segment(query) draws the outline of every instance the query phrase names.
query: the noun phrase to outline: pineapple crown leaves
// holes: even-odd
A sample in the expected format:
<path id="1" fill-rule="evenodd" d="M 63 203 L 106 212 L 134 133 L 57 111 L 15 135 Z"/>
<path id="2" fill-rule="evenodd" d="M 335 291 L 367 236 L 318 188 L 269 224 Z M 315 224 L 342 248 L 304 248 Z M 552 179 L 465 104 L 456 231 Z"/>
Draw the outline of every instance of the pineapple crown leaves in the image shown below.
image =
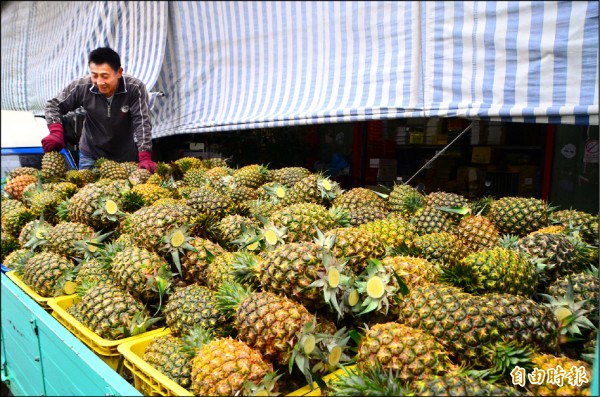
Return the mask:
<path id="1" fill-rule="evenodd" d="M 59 296 L 76 292 L 76 286 L 74 281 L 81 267 L 81 263 L 73 268 L 65 270 L 57 279 L 54 285 L 54 297 Z"/>
<path id="2" fill-rule="evenodd" d="M 118 221 L 126 214 L 120 210 L 119 205 L 115 199 L 109 195 L 103 194 L 98 198 L 96 210 L 92 213 L 92 217 L 99 217 L 104 220 L 114 222 Z"/>
<path id="3" fill-rule="evenodd" d="M 86 260 L 97 257 L 101 254 L 101 248 L 105 247 L 104 239 L 105 240 L 115 231 L 110 231 L 106 233 L 102 234 L 101 231 L 97 231 L 90 237 L 83 240 L 79 240 L 74 243 L 75 250 L 79 253 L 82 254 L 84 259 Z"/>
<path id="4" fill-rule="evenodd" d="M 472 209 L 468 207 L 462 206 L 435 206 L 435 208 L 441 211 L 451 214 L 457 214 L 465 216 L 465 215 L 469 215 L 472 213 Z"/>
<path id="5" fill-rule="evenodd" d="M 279 228 L 275 226 L 273 222 L 269 221 L 268 223 L 263 223 L 263 227 L 257 230 L 260 240 L 262 244 L 266 250 L 272 250 L 278 246 L 284 244 L 287 236 L 287 227 L 284 226 Z"/>
<path id="6" fill-rule="evenodd" d="M 311 359 L 317 359 L 323 354 L 320 350 L 319 344 L 323 339 L 323 334 L 319 334 L 315 332 L 316 328 L 316 315 L 314 320 L 306 322 L 302 327 L 301 330 L 296 332 L 295 338 L 288 342 L 293 346 L 292 354 L 288 363 L 288 368 L 290 375 L 295 365 L 304 376 L 308 384 L 312 387 L 313 381 L 323 382 L 321 378 L 310 369 Z"/>
<path id="7" fill-rule="evenodd" d="M 146 203 L 144 197 L 140 192 L 128 190 L 121 193 L 121 205 L 124 211 L 128 213 L 132 213 L 143 207 Z"/>
<path id="8" fill-rule="evenodd" d="M 240 228 L 240 234 L 238 238 L 231 241 L 231 244 L 237 246 L 241 250 L 257 251 L 262 250 L 263 246 L 261 245 L 262 239 L 258 232 L 256 228 L 242 224 Z"/>
<path id="9" fill-rule="evenodd" d="M 582 335 L 581 329 L 598 329 L 586 316 L 590 311 L 583 308 L 588 301 L 587 299 L 575 302 L 574 289 L 572 281 L 569 276 L 566 294 L 561 297 L 556 297 L 546 294 L 539 294 L 549 302 L 543 304 L 552 309 L 559 322 L 559 331 L 561 335 L 565 335 L 564 341 L 570 341 L 577 340 L 577 335 Z"/>
<path id="10" fill-rule="evenodd" d="M 486 280 L 486 277 L 470 266 L 463 261 L 460 261 L 450 266 L 439 266 L 440 272 L 439 277 L 441 281 L 462 289 L 468 292 L 472 292 L 476 291 L 483 286 Z"/>
<path id="11" fill-rule="evenodd" d="M 257 278 L 260 272 L 259 262 L 256 256 L 246 251 L 239 252 L 236 252 L 232 267 L 231 273 L 235 281 L 242 284 L 246 284 L 253 281 L 257 281 Z"/>
<path id="12" fill-rule="evenodd" d="M 317 188 L 322 198 L 326 200 L 332 200 L 343 192 L 338 183 L 333 181 L 327 177 L 322 174 L 318 174 L 317 179 Z"/>
<path id="13" fill-rule="evenodd" d="M 328 211 L 333 218 L 336 224 L 342 227 L 345 227 L 349 225 L 351 219 L 350 212 L 346 209 L 342 207 L 338 206 L 331 206 Z"/>
<path id="14" fill-rule="evenodd" d="M 329 385 L 332 395 L 357 396 L 406 396 L 415 395 L 414 392 L 400 381 L 399 372 L 390 368 L 386 371 L 377 358 L 375 362 L 363 369 L 356 367 L 342 367 L 344 372 L 338 376 L 334 377 Z"/>
<path id="15" fill-rule="evenodd" d="M 146 315 L 142 312 L 136 312 L 133 316 L 126 318 L 124 323 L 126 324 L 123 328 L 123 333 L 126 337 L 135 336 L 145 332 L 150 329 L 157 323 L 163 320 L 163 317 L 150 317 Z"/>
<path id="16" fill-rule="evenodd" d="M 316 373 L 329 373 L 334 371 L 336 367 L 348 365 L 352 364 L 355 357 L 350 356 L 349 352 L 351 348 L 347 343 L 351 340 L 351 336 L 345 326 L 337 331 L 334 335 L 326 334 L 319 334 L 320 342 L 320 348 L 318 351 L 320 353 L 319 361 L 313 366 L 312 371 Z"/>
<path id="17" fill-rule="evenodd" d="M 361 304 L 354 307 L 354 311 L 359 311 L 358 316 L 376 310 L 381 310 L 385 307 L 383 311 L 386 315 L 389 308 L 389 303 L 388 298 L 397 295 L 398 287 L 391 282 L 392 278 L 392 273 L 383 266 L 380 260 L 374 259 L 368 259 L 366 268 L 359 276 L 355 284 L 356 288 L 362 299 Z"/>
<path id="18" fill-rule="evenodd" d="M 263 186 L 262 189 L 264 189 L 268 195 L 270 201 L 275 204 L 279 203 L 287 194 L 289 187 L 283 184 L 275 182 L 270 186 Z"/>
<path id="19" fill-rule="evenodd" d="M 532 345 L 527 344 L 514 340 L 508 340 L 503 338 L 489 345 L 483 346 L 482 350 L 484 362 L 489 365 L 490 375 L 498 375 L 507 376 L 516 365 L 520 366 L 528 370 L 532 370 L 534 365 L 531 359 L 537 349 Z"/>
<path id="20" fill-rule="evenodd" d="M 25 243 L 24 248 L 30 248 L 33 252 L 40 246 L 44 246 L 47 242 L 47 235 L 49 231 L 54 227 L 48 223 L 44 221 L 43 210 L 39 219 L 35 221 L 35 223 L 28 237 L 29 237 L 28 241 Z"/>
<path id="21" fill-rule="evenodd" d="M 277 375 L 277 371 L 269 373 L 265 375 L 261 381 L 257 384 L 248 380 L 244 381 L 242 385 L 242 389 L 239 390 L 233 395 L 238 396 L 238 395 L 245 396 L 277 396 L 281 394 L 274 391 L 277 385 L 277 381 L 281 378 L 282 374 Z"/>
<path id="22" fill-rule="evenodd" d="M 159 300 L 158 306 L 156 311 L 154 315 L 156 315 L 161 310 L 164 295 L 170 292 L 171 282 L 173 275 L 170 271 L 164 267 L 158 269 L 157 275 L 153 276 L 147 276 L 152 288 L 158 292 Z"/>
<path id="23" fill-rule="evenodd" d="M 187 354 L 191 357 L 195 356 L 196 352 L 202 348 L 205 345 L 213 341 L 215 338 L 213 331 L 210 329 L 196 324 L 188 334 L 181 336 L 184 343 L 180 350 L 182 352 Z"/>
<path id="24" fill-rule="evenodd" d="M 339 260 L 330 252 L 326 250 L 322 250 L 321 254 L 323 265 L 323 270 L 318 271 L 318 278 L 305 288 L 307 289 L 318 288 L 323 288 L 324 301 L 335 309 L 338 315 L 338 319 L 342 318 L 346 311 L 346 306 L 343 304 L 344 300 L 341 300 L 342 304 L 340 307 L 339 299 L 343 296 L 344 290 L 353 284 L 353 277 L 346 274 L 344 268 L 348 261 L 348 259 Z"/>
<path id="25" fill-rule="evenodd" d="M 218 290 L 216 294 L 218 310 L 228 319 L 234 318 L 238 308 L 244 299 L 248 298 L 253 292 L 252 288 L 248 286 L 244 286 L 240 283 L 229 281 L 225 281 Z"/>
<path id="26" fill-rule="evenodd" d="M 69 204 L 70 202 L 68 198 L 67 198 L 59 202 L 56 210 L 56 214 L 60 221 L 69 221 Z"/>
<path id="27" fill-rule="evenodd" d="M 181 226 L 174 224 L 169 229 L 163 239 L 164 244 L 160 249 L 171 253 L 172 260 L 177 269 L 178 272 L 181 276 L 182 272 L 181 263 L 179 254 L 187 251 L 197 252 L 197 249 L 188 242 L 195 238 L 188 234 L 189 226 L 185 225 Z"/>

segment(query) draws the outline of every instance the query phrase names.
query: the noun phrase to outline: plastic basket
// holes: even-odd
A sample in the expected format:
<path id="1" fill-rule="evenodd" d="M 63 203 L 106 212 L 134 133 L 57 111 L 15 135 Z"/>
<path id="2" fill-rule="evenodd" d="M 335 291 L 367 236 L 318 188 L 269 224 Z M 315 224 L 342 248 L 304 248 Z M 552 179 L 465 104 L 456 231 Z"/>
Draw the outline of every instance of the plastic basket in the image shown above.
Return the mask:
<path id="1" fill-rule="evenodd" d="M 313 382 L 313 386 L 312 390 L 309 384 L 286 395 L 288 396 L 320 396 L 322 395 L 321 391 L 316 382 Z M 345 373 L 344 369 L 339 369 L 323 377 L 322 380 L 326 383 L 336 378 Z M 350 369 L 354 367 L 353 366 L 346 368 Z"/>
<path id="2" fill-rule="evenodd" d="M 101 337 L 86 327 L 66 311 L 74 302 L 76 295 L 68 295 L 49 300 L 48 303 L 52 311 L 52 316 L 56 318 L 59 322 L 92 350 L 105 362 L 113 369 L 117 371 L 121 355 L 116 348 L 121 344 L 139 339 L 145 336 L 157 334 L 164 331 L 165 327 L 137 335 L 117 340 L 108 340 Z"/>
<path id="3" fill-rule="evenodd" d="M 145 350 L 149 343 L 154 339 L 161 336 L 171 334 L 168 328 L 159 333 L 144 336 L 144 337 L 118 345 L 118 350 L 124 358 L 123 365 L 132 372 L 134 381 L 134 387 L 139 391 L 146 396 L 192 396 L 193 394 L 172 380 L 142 359 Z"/>
<path id="4" fill-rule="evenodd" d="M 49 312 L 52 310 L 47 302 L 55 298 L 51 297 L 43 297 L 36 292 L 30 287 L 23 282 L 19 276 L 17 276 L 14 270 L 12 270 L 5 273 L 8 278 L 12 281 L 43 308 Z"/>

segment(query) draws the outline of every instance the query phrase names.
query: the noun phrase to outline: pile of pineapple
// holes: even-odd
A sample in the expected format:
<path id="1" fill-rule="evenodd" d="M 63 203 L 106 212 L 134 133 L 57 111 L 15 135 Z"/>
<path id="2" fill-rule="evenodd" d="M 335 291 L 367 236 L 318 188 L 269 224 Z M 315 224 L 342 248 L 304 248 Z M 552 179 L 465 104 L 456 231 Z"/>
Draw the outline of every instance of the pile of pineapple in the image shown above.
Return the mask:
<path id="1" fill-rule="evenodd" d="M 332 179 L 300 167 L 273 169 L 254 164 L 232 169 L 224 159 L 183 158 L 159 165 L 154 175 L 132 164 L 99 159 L 92 170 L 66 170 L 65 160 L 57 151 L 44 154 L 41 170 L 21 166 L 9 172 L 2 196 L 2 261 L 39 295 L 48 297 L 77 293 L 69 313 L 103 338 L 116 340 L 165 325 L 172 333 L 153 339 L 142 358 L 195 395 L 238 395 L 287 393 L 315 380 L 325 395 L 589 395 L 598 321 L 598 216 L 575 210 L 553 208 L 540 199 L 518 197 L 468 199 L 457 194 L 442 192 L 421 193 L 409 185 L 396 185 L 387 195 L 360 187 L 344 191 Z M 325 383 L 321 377 L 342 368 L 339 376 Z"/>

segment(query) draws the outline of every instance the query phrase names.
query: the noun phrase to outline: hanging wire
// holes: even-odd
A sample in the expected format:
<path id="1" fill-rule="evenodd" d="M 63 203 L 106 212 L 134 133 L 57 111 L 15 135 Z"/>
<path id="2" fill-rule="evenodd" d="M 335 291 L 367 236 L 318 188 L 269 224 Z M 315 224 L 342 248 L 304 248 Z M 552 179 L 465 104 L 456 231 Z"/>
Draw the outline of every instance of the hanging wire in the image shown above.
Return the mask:
<path id="1" fill-rule="evenodd" d="M 432 163 L 441 155 L 445 152 L 445 150 L 461 137 L 467 132 L 470 131 L 473 125 L 473 121 L 471 121 L 470 125 L 467 127 L 450 142 L 443 148 L 439 151 L 414 174 L 404 183 L 407 184 L 416 176 L 423 170 L 429 166 Z"/>

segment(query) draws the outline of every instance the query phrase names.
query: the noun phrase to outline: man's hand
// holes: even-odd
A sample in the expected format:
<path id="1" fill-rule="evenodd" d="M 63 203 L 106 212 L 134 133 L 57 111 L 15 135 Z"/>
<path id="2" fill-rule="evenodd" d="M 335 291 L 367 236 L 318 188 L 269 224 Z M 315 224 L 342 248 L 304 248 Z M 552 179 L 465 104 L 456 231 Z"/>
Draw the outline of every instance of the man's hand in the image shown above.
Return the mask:
<path id="1" fill-rule="evenodd" d="M 47 136 L 41 140 L 43 149 L 45 153 L 52 151 L 59 151 L 65 147 L 64 138 L 63 126 L 59 123 L 53 123 L 48 126 L 50 132 L 48 136 Z"/>
<path id="2" fill-rule="evenodd" d="M 152 173 L 154 173 L 156 169 L 156 163 L 151 160 L 151 153 L 149 152 L 140 152 L 138 153 L 139 161 L 139 168 L 143 168 L 147 170 Z"/>

